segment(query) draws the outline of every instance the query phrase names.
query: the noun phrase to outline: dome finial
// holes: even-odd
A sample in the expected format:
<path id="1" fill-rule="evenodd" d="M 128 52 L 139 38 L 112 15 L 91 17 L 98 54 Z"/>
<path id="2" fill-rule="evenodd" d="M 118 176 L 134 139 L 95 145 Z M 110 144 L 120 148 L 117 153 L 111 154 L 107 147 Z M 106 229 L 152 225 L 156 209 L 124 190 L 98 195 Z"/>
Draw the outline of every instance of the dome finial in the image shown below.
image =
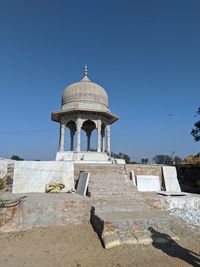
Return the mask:
<path id="1" fill-rule="evenodd" d="M 84 76 L 87 77 L 88 77 L 88 70 L 87 65 L 85 65 L 84 70 Z"/>

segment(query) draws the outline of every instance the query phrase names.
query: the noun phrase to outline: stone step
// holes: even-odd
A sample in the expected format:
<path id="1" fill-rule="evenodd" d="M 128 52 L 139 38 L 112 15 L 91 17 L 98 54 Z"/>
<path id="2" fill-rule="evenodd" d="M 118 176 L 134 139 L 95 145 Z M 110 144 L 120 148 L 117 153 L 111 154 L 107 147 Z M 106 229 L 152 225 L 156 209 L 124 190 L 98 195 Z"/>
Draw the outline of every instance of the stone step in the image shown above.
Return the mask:
<path id="1" fill-rule="evenodd" d="M 93 197 L 103 197 L 107 196 L 105 197 L 112 196 L 124 196 L 122 197 L 126 196 L 125 197 L 127 196 L 132 197 L 135 193 L 135 191 L 129 192 L 125 191 L 121 192 L 123 191 L 109 192 L 111 191 L 105 192 L 98 191 L 94 192 L 94 191 L 90 193 L 90 196 Z"/>
<path id="2" fill-rule="evenodd" d="M 90 181 L 93 182 L 100 182 L 98 181 L 102 182 L 113 181 L 113 182 L 117 181 L 121 182 L 119 181 L 129 181 L 131 180 L 124 177 L 110 177 L 106 176 L 102 177 L 96 177 L 98 178 L 90 176 Z"/>
<path id="3" fill-rule="evenodd" d="M 136 190 L 134 189 L 125 189 L 127 188 L 123 189 L 119 188 L 118 189 L 112 190 L 99 189 L 95 189 L 91 191 L 88 191 L 92 193 L 108 194 L 112 195 L 119 194 L 127 194 L 131 193 L 129 194 L 136 192 Z"/>
<path id="4" fill-rule="evenodd" d="M 89 186 L 90 189 L 96 191 L 94 190 L 98 191 L 96 190 L 112 191 L 112 192 L 116 190 L 123 190 L 130 191 L 135 190 L 138 188 L 131 186 L 129 186 L 121 184 L 122 185 L 105 185 L 93 186 Z"/>
<path id="5" fill-rule="evenodd" d="M 153 243 L 165 243 L 171 240 L 178 240 L 178 237 L 173 233 L 166 230 L 166 226 L 172 223 L 173 219 L 165 213 L 161 211 L 153 211 L 149 207 L 142 203 L 137 202 L 136 200 L 125 203 L 123 198 L 118 198 L 118 201 L 112 201 L 110 197 L 106 206 L 106 199 L 104 202 L 98 203 L 92 208 L 91 217 L 91 223 L 94 229 L 97 233 L 101 239 L 103 243 L 105 248 L 110 248 L 114 246 L 126 244 L 131 245 L 145 245 Z M 163 231 L 166 234 L 162 234 Z"/>
<path id="6" fill-rule="evenodd" d="M 98 175 L 99 176 L 92 176 L 89 183 L 88 190 L 89 191 L 91 196 L 94 197 L 108 196 L 112 195 L 121 196 L 125 196 L 129 195 L 129 196 L 133 195 L 136 190 L 137 192 L 137 188 L 133 186 L 133 182 L 131 180 L 127 179 L 125 175 L 117 175 L 119 174 L 111 175 L 110 174 L 102 177 Z"/>
<path id="7" fill-rule="evenodd" d="M 95 178 L 91 176 L 90 178 L 92 182 L 99 182 L 100 181 L 101 182 L 106 181 L 104 182 L 109 181 L 114 181 L 112 182 L 117 181 L 126 181 L 127 179 L 127 181 L 129 180 L 124 177 L 110 177 L 104 176 L 106 177 L 100 177 L 96 178 L 95 176 Z"/>
<path id="8" fill-rule="evenodd" d="M 100 181 L 90 181 L 90 185 L 97 186 L 118 186 L 122 185 L 123 186 L 130 187 L 134 186 L 132 181 L 123 181 L 125 180 L 121 181 L 122 180 L 114 181 L 110 180 L 104 181 L 98 180 Z"/>

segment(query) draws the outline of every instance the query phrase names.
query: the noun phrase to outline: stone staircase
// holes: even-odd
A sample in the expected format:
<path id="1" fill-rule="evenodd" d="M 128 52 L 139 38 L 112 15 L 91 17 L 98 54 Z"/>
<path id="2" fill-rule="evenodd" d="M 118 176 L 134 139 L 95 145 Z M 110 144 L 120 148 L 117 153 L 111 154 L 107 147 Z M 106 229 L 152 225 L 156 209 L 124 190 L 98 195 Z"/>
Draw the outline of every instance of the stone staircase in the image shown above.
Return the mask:
<path id="1" fill-rule="evenodd" d="M 136 188 L 133 185 L 133 181 L 129 180 L 127 176 L 120 174 L 110 173 L 106 173 L 108 174 L 102 174 L 92 175 L 90 184 L 89 185 L 88 190 L 90 194 L 91 197 L 116 196 L 130 196 L 136 192 Z"/>
<path id="2" fill-rule="evenodd" d="M 143 196 L 139 191 L 132 198 L 124 196 L 112 196 L 104 198 L 95 198 L 95 201 L 91 211 L 91 216 L 90 221 L 95 231 L 98 235 L 104 245 L 105 248 L 110 248 L 115 246 L 128 244 L 129 245 L 145 245 L 153 243 L 168 243 L 167 237 L 168 235 L 177 240 L 176 229 L 174 233 L 170 229 L 177 225 L 178 229 L 183 222 L 175 219 L 162 210 L 153 208 L 143 201 Z M 152 237 L 151 228 L 157 235 L 157 241 Z M 168 234 L 163 236 L 164 235 L 159 236 L 159 234 L 164 232 Z"/>
<path id="3" fill-rule="evenodd" d="M 78 179 L 78 178 L 80 171 L 90 172 L 90 176 L 88 188 L 88 195 L 92 197 L 119 196 L 125 196 L 130 197 L 137 191 L 136 187 L 133 186 L 133 182 L 134 181 L 130 180 L 129 176 L 126 171 L 125 165 L 113 164 L 112 165 L 104 164 L 99 165 L 97 164 L 75 164 L 75 180 Z"/>

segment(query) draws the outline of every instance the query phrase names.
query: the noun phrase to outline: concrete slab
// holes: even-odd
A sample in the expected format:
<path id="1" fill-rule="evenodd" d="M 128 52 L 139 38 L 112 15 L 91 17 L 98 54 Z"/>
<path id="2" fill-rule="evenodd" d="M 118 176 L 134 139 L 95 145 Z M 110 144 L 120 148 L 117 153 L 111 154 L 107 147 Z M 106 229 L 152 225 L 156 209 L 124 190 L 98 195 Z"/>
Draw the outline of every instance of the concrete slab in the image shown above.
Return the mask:
<path id="1" fill-rule="evenodd" d="M 45 193 L 45 185 L 51 182 L 62 182 L 65 184 L 65 188 L 61 191 L 65 192 L 70 189 L 74 188 L 74 167 L 73 163 L 68 162 L 46 161 L 20 161 L 15 163 L 14 170 L 13 189 L 12 193 Z"/>
<path id="2" fill-rule="evenodd" d="M 181 192 L 181 189 L 178 181 L 177 176 L 176 168 L 173 166 L 164 166 L 162 167 L 164 180 L 165 186 L 166 191 L 177 192 Z"/>
<path id="3" fill-rule="evenodd" d="M 86 194 L 89 181 L 90 173 L 82 172 L 81 171 L 80 176 L 78 181 L 77 192 L 79 194 L 85 196 Z"/>
<path id="4" fill-rule="evenodd" d="M 124 159 L 113 158 L 112 161 L 112 163 L 117 164 L 125 165 L 126 163 Z"/>
<path id="5" fill-rule="evenodd" d="M 160 181 L 159 176 L 149 175 L 137 175 L 137 183 L 138 191 L 144 191 L 142 192 L 149 191 L 159 191 L 161 186 L 160 185 Z"/>

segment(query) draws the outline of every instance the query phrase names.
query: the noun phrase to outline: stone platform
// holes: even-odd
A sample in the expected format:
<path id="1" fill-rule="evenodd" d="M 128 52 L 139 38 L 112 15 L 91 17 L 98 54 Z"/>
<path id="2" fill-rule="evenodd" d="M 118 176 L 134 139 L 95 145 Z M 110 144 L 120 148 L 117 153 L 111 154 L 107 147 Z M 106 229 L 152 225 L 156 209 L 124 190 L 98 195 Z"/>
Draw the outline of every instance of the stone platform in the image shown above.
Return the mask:
<path id="1" fill-rule="evenodd" d="M 18 205 L 0 208 L 0 231 L 6 232 L 19 231 L 25 231 L 37 227 L 61 226 L 68 224 L 79 224 L 85 221 L 90 221 L 95 231 L 101 240 L 105 248 L 109 248 L 120 245 L 147 245 L 153 243 L 164 243 L 183 238 L 188 238 L 194 229 L 196 234 L 200 234 L 200 228 L 190 227 L 182 220 L 171 215 L 167 210 L 170 205 L 167 198 L 159 196 L 154 193 L 144 193 L 136 192 L 131 198 L 119 195 L 115 195 L 103 197 L 84 197 L 77 194 L 60 193 L 56 194 L 27 194 L 23 201 Z M 24 196 L 17 194 L 0 194 L 0 200 Z M 200 203 L 200 196 L 197 201 Z"/>
<path id="2" fill-rule="evenodd" d="M 59 226 L 71 223 L 80 223 L 84 221 L 90 221 L 95 231 L 103 243 L 105 248 L 109 248 L 118 245 L 130 244 L 134 245 L 147 244 L 158 242 L 162 243 L 190 236 L 191 230 L 181 218 L 174 216 L 173 210 L 179 210 L 184 211 L 188 209 L 195 210 L 195 214 L 199 213 L 200 203 L 200 197 L 192 195 L 180 196 L 162 196 L 155 193 L 146 192 L 144 193 L 138 192 L 129 176 L 129 171 L 133 170 L 137 175 L 141 175 L 147 171 L 146 167 L 130 165 L 128 169 L 127 166 L 114 164 L 74 164 L 74 180 L 77 181 L 80 171 L 90 172 L 90 179 L 88 189 L 88 196 L 83 197 L 77 194 L 60 193 L 56 194 L 41 194 L 37 193 L 33 194 L 27 194 L 23 201 L 19 205 L 0 208 L 0 230 L 5 232 L 29 230 L 34 227 L 38 227 Z M 150 175 L 159 175 L 160 170 L 158 166 L 149 167 Z M 14 194 L 9 194 L 3 198 L 14 198 L 22 195 Z M 59 163 L 65 164 L 64 161 Z M 0 194 L 0 201 L 2 197 Z"/>
<path id="3" fill-rule="evenodd" d="M 56 161 L 63 161 L 76 163 L 91 164 L 89 163 L 102 164 L 112 164 L 112 162 L 110 158 L 107 154 L 108 153 L 97 152 L 93 151 L 89 152 L 85 151 L 81 152 L 71 151 L 65 151 L 61 152 L 57 152 L 56 157 Z M 124 163 L 125 165 L 125 162 Z"/>
<path id="4" fill-rule="evenodd" d="M 77 194 L 57 193 L 59 194 L 38 194 L 40 193 L 21 195 L 23 194 L 5 194 L 0 195 L 0 199 L 9 199 L 14 200 L 22 196 L 26 196 L 22 202 L 18 206 L 0 208 L 0 231 L 6 232 L 19 231 L 23 231 L 31 229 L 35 227 L 39 227 L 60 226 L 71 223 L 79 224 L 85 220 L 89 221 L 91 206 L 91 199 Z"/>

